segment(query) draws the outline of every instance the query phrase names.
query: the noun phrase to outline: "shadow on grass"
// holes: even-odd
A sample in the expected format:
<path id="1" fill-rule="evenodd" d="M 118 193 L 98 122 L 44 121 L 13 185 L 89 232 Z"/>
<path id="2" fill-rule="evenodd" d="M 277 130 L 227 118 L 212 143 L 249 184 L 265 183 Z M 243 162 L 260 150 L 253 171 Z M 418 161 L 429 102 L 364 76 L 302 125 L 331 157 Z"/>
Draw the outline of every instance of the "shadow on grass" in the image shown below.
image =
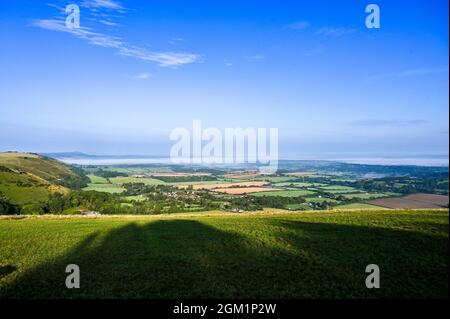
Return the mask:
<path id="1" fill-rule="evenodd" d="M 196 221 L 182 220 L 157 221 L 144 224 L 131 223 L 110 232 L 105 236 L 98 234 L 91 235 L 65 255 L 25 273 L 0 291 L 0 298 L 236 298 L 365 298 L 388 297 L 448 297 L 448 238 L 404 231 L 344 225 L 309 223 L 273 219 L 265 221 L 262 225 L 274 239 L 269 245 L 265 239 L 259 240 L 222 231 Z M 382 273 L 381 280 L 382 289 L 370 290 L 365 287 L 365 266 L 371 263 L 379 264 Z M 81 271 L 81 289 L 68 290 L 65 286 L 65 269 L 68 264 L 78 264 Z"/>

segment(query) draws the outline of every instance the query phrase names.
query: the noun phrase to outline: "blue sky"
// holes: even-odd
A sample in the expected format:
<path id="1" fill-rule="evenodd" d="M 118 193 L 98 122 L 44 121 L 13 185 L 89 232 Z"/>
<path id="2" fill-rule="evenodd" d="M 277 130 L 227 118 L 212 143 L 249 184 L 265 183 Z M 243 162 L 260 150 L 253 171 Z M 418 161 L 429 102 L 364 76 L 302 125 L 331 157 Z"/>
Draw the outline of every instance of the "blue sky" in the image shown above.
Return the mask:
<path id="1" fill-rule="evenodd" d="M 421 156 L 448 155 L 448 37 L 448 1 L 198 1 L 56 0 L 34 1 L 0 1 L 0 150 L 21 150 L 42 152 L 79 151 L 96 154 L 168 154 L 172 143 L 169 139 L 170 130 L 177 127 L 191 128 L 194 119 L 202 120 L 204 127 L 275 127 L 279 129 L 281 156 L 287 158 L 378 156 Z M 81 29 L 71 33 L 64 27 L 65 7 L 73 2 L 81 8 Z M 381 29 L 365 28 L 365 6 L 370 3 L 377 3 L 381 10 Z"/>

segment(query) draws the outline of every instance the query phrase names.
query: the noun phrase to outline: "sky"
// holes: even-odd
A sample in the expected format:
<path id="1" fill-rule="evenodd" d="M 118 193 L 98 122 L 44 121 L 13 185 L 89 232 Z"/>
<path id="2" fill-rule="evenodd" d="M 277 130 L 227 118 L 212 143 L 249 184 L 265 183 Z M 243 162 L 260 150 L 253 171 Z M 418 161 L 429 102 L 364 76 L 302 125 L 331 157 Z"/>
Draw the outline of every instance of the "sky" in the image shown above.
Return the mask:
<path id="1" fill-rule="evenodd" d="M 448 156 L 449 66 L 448 1 L 355 0 L 351 1 L 300 0 L 296 1 L 224 1 L 166 0 L 162 1 L 100 0 L 16 0 L 0 2 L 0 151 L 13 150 L 40 152 L 62 152 L 77 151 L 93 154 L 125 154 L 168 155 L 173 142 L 169 138 L 170 132 L 177 127 L 192 128 L 193 120 L 201 120 L 204 128 L 278 128 L 280 158 L 406 157 Z M 367 14 L 364 9 L 372 2 L 380 7 L 380 29 L 368 29 L 365 24 Z M 67 29 L 65 7 L 74 3 L 80 7 L 80 29 Z"/>

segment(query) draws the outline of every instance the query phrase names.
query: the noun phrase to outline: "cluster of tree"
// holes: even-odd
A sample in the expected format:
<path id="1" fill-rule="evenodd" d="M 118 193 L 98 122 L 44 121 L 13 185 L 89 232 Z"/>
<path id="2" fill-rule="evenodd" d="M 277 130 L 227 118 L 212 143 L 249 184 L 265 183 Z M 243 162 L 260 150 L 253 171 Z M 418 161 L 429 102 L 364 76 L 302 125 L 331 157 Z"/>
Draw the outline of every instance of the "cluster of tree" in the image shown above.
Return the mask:
<path id="1" fill-rule="evenodd" d="M 25 205 L 21 208 L 20 213 L 25 215 L 28 214 L 61 214 L 65 211 L 71 208 L 78 208 L 87 210 L 98 211 L 104 210 L 104 208 L 110 206 L 108 205 L 120 204 L 121 200 L 120 196 L 112 194 L 93 191 L 73 191 L 65 195 L 58 193 L 51 194 L 48 200 L 44 202 Z"/>
<path id="2" fill-rule="evenodd" d="M 14 215 L 19 214 L 21 208 L 16 205 L 11 203 L 10 199 L 5 196 L 1 193 L 0 194 L 0 215 Z"/>
<path id="3" fill-rule="evenodd" d="M 94 172 L 94 175 L 105 178 L 123 177 L 127 177 L 128 176 L 126 173 L 120 172 L 111 171 L 107 170 L 99 169 Z"/>
<path id="4" fill-rule="evenodd" d="M 169 185 L 147 185 L 143 183 L 126 183 L 122 185 L 125 189 L 125 191 L 121 195 L 130 196 L 142 195 L 146 194 L 159 193 L 177 192 L 179 189 Z"/>
<path id="5" fill-rule="evenodd" d="M 272 208 L 278 208 L 282 209 L 289 204 L 297 204 L 305 202 L 304 198 L 300 197 L 294 197 L 272 196 L 263 196 L 259 197 L 253 196 L 240 196 L 229 199 L 227 203 L 223 207 L 226 209 L 237 209 L 247 211 L 261 210 L 265 207 Z"/>
<path id="6" fill-rule="evenodd" d="M 70 175 L 66 175 L 61 179 L 57 180 L 56 183 L 60 185 L 68 188 L 78 190 L 76 189 L 81 189 L 87 186 L 90 181 L 90 179 L 84 174 L 83 170 L 77 167 L 71 166 L 70 169 L 74 174 Z"/>
<path id="7" fill-rule="evenodd" d="M 369 179 L 361 179 L 354 181 L 335 181 L 334 184 L 338 185 L 354 187 L 369 192 L 392 192 L 404 194 L 408 194 L 420 192 L 427 193 L 448 195 L 449 189 L 448 175 L 437 174 L 423 178 L 405 176 L 401 177 L 389 177 Z"/>

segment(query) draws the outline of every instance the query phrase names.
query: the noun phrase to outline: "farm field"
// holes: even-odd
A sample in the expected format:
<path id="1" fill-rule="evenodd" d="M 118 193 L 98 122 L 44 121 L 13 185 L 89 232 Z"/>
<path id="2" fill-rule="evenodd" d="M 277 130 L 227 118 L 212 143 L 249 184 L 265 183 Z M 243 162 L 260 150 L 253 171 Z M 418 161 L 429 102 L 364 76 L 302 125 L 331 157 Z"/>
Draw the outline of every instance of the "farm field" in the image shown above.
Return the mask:
<path id="1" fill-rule="evenodd" d="M 306 204 L 287 204 L 286 206 L 285 204 L 285 209 L 290 210 L 309 210 L 310 208 L 310 206 Z"/>
<path id="2" fill-rule="evenodd" d="M 107 178 L 102 177 L 91 174 L 88 174 L 87 176 L 92 184 L 108 184 L 110 183 Z"/>
<path id="3" fill-rule="evenodd" d="M 252 187 L 261 187 L 269 184 L 268 182 L 260 181 L 251 181 L 253 182 L 249 182 L 223 183 L 216 183 L 218 182 L 209 183 L 191 184 L 193 187 L 193 189 L 206 189 L 210 190 L 219 189 L 234 188 L 239 187 L 243 188 Z M 184 184 L 179 184 L 179 187 L 184 188 L 186 187 L 186 184 L 182 183 Z"/>
<path id="4" fill-rule="evenodd" d="M 99 184 L 94 183 L 90 183 L 87 187 L 83 188 L 84 191 L 93 191 L 111 193 L 121 193 L 126 190 L 125 189 L 119 185 L 112 184 L 98 183 Z"/>
<path id="5" fill-rule="evenodd" d="M 219 193 L 232 194 L 248 194 L 252 193 L 269 192 L 271 193 L 275 191 L 283 191 L 283 189 L 266 188 L 262 187 L 238 187 L 236 188 L 230 187 L 226 188 L 215 188 L 214 191 Z"/>
<path id="6" fill-rule="evenodd" d="M 380 209 L 380 207 L 378 206 L 373 205 L 365 203 L 350 203 L 352 204 L 347 204 L 335 206 L 332 208 L 337 209 Z"/>
<path id="7" fill-rule="evenodd" d="M 391 210 L 288 213 L 267 210 L 263 213 L 237 214 L 226 213 L 160 216 L 88 217 L 62 217 L 0 218 L 0 298 L 272 298 L 448 298 L 448 243 L 449 219 L 448 210 Z M 382 289 L 366 289 L 365 284 L 365 266 L 374 263 L 379 264 L 382 271 Z M 65 288 L 65 267 L 72 263 L 79 265 L 81 272 L 81 289 L 69 290 Z"/>
<path id="8" fill-rule="evenodd" d="M 349 194 L 342 194 L 345 198 L 352 199 L 358 199 L 362 200 L 376 198 L 380 198 L 393 196 L 400 195 L 398 194 L 378 193 L 353 193 Z"/>
<path id="9" fill-rule="evenodd" d="M 357 193 L 361 193 L 362 191 L 357 189 L 353 187 L 344 186 L 334 185 L 331 185 L 327 186 L 321 186 L 317 188 L 328 193 L 335 194 L 346 194 Z"/>
<path id="10" fill-rule="evenodd" d="M 320 187 L 325 185 L 327 184 L 317 183 L 298 182 L 281 182 L 277 183 L 272 184 L 276 187 L 297 187 L 301 188 L 312 187 Z"/>
<path id="11" fill-rule="evenodd" d="M 294 177 L 303 177 L 316 175 L 316 173 L 314 172 L 289 172 L 291 173 L 287 173 L 283 175 Z"/>
<path id="12" fill-rule="evenodd" d="M 127 183 L 142 183 L 146 185 L 162 185 L 166 183 L 162 181 L 157 179 L 146 177 L 140 178 L 142 177 L 115 177 L 108 179 L 112 182 L 110 183 L 121 185 Z"/>
<path id="13" fill-rule="evenodd" d="M 437 208 L 448 207 L 449 200 L 448 196 L 441 195 L 427 194 L 414 194 L 402 197 L 394 198 L 389 198 L 379 199 L 368 201 L 369 204 L 382 207 L 389 208 L 396 208 L 400 207 L 405 208 Z"/>
<path id="14" fill-rule="evenodd" d="M 277 191 L 269 191 L 252 193 L 251 196 L 275 196 L 288 197 L 292 197 L 305 196 L 314 194 L 314 192 L 307 190 L 279 190 Z"/>

